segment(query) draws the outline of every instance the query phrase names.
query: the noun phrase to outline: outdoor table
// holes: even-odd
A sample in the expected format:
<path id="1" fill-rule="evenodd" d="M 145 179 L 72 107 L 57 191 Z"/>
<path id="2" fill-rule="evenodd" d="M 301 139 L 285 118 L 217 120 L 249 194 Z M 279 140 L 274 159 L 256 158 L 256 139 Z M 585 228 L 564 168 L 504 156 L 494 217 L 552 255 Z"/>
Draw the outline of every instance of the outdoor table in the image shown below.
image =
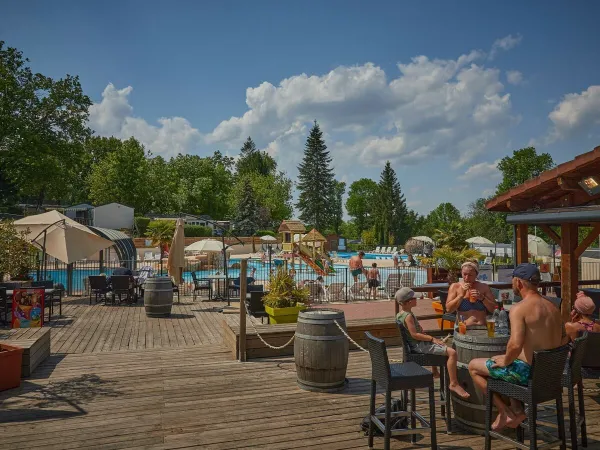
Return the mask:
<path id="1" fill-rule="evenodd" d="M 52 289 L 44 289 L 45 295 L 45 299 L 49 297 L 51 299 L 50 301 L 48 315 L 48 321 L 50 321 L 53 313 L 53 305 L 52 296 L 58 292 L 60 296 L 59 303 L 60 311 L 62 308 L 61 302 L 62 296 L 62 290 Z M 14 290 L 6 290 L 7 300 L 7 306 L 10 298 L 10 302 L 12 305 L 12 299 Z M 34 288 L 26 287 L 23 289 L 38 289 Z"/>
<path id="2" fill-rule="evenodd" d="M 212 290 L 215 292 L 215 297 L 217 298 L 226 299 L 227 288 L 226 283 L 226 279 L 225 275 L 210 275 L 205 277 L 212 281 L 217 288 Z M 220 281 L 223 280 L 223 283 Z"/>

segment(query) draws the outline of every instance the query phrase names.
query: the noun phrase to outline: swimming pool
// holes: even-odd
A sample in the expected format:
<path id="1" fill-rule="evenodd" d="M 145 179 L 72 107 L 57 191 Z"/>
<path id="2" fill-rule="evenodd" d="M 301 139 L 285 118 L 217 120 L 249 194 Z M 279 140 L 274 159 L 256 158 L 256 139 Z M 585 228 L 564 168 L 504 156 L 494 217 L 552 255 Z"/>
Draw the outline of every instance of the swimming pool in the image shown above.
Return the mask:
<path id="1" fill-rule="evenodd" d="M 364 259 L 391 259 L 393 254 L 367 253 L 366 251 Z M 337 252 L 338 258 L 348 259 L 358 254 L 358 252 Z M 400 257 L 398 258 L 406 260 L 408 256 L 404 254 L 398 256 Z"/>

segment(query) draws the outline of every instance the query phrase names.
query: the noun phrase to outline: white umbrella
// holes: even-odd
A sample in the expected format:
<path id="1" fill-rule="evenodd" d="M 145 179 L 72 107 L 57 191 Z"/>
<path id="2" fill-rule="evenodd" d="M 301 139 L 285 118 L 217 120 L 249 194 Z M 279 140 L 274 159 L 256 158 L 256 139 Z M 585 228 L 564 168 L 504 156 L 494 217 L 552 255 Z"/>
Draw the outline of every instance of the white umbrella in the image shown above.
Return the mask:
<path id="1" fill-rule="evenodd" d="M 185 244 L 184 225 L 183 219 L 179 218 L 177 221 L 174 235 L 169 252 L 167 266 L 169 275 L 174 278 L 175 283 L 179 285 L 182 283 L 182 270 L 185 265 L 185 261 L 184 248 Z"/>
<path id="2" fill-rule="evenodd" d="M 493 245 L 493 242 L 486 238 L 480 236 L 476 236 L 468 239 L 466 239 L 466 242 L 470 244 L 477 245 Z"/>
<path id="3" fill-rule="evenodd" d="M 202 240 L 195 242 L 189 246 L 185 247 L 185 251 L 210 252 L 223 252 L 223 246 L 222 242 L 211 239 L 205 239 L 207 240 Z M 230 246 L 225 249 L 230 252 L 232 250 Z"/>
<path id="4" fill-rule="evenodd" d="M 415 236 L 417 237 L 412 237 L 411 239 L 423 242 L 428 242 L 426 243 L 434 244 L 433 240 L 429 237 L 425 236 Z"/>
<path id="5" fill-rule="evenodd" d="M 532 255 L 537 256 L 552 256 L 552 247 L 541 238 L 533 235 L 528 235 L 528 250 Z"/>
<path id="6" fill-rule="evenodd" d="M 50 255 L 68 264 L 80 260 L 87 258 L 98 252 L 114 245 L 112 241 L 106 239 L 95 234 L 90 230 L 83 226 L 72 226 L 70 223 L 61 223 L 51 226 L 45 233 L 40 235 L 33 241 L 41 247 L 45 247 L 45 252 Z"/>
<path id="7" fill-rule="evenodd" d="M 88 228 L 71 219 L 55 210 L 49 211 L 49 212 L 25 217 L 14 222 L 17 232 L 25 232 L 29 229 L 29 233 L 26 237 L 27 240 L 34 241 L 44 230 L 51 231 L 49 227 L 62 221 L 72 227 L 81 229 L 92 233 Z"/>
<path id="8" fill-rule="evenodd" d="M 278 239 L 274 237 L 269 235 L 265 235 L 265 236 L 260 237 L 261 241 L 266 242 L 276 242 L 277 240 Z"/>

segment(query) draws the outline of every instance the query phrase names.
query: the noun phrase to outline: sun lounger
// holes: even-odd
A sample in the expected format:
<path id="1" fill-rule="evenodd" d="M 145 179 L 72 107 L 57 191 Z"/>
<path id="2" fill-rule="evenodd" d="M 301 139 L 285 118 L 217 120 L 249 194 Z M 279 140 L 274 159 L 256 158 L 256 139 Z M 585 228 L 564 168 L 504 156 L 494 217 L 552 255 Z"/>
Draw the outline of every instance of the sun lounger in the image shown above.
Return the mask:
<path id="1" fill-rule="evenodd" d="M 311 303 L 322 303 L 326 296 L 325 290 L 323 285 L 319 283 L 313 281 L 305 284 L 309 290 L 309 298 Z"/>
<path id="2" fill-rule="evenodd" d="M 375 250 L 374 249 L 373 253 L 380 253 L 381 251 L 381 250 L 380 246 L 377 246 Z"/>
<path id="3" fill-rule="evenodd" d="M 365 299 L 367 295 L 366 289 L 367 287 L 367 282 L 365 281 L 363 282 L 357 282 L 352 285 L 349 290 L 349 295 L 352 301 L 353 300 Z"/>
<path id="4" fill-rule="evenodd" d="M 330 284 L 326 291 L 326 297 L 328 302 L 332 302 L 341 301 L 345 300 L 344 292 L 346 286 L 344 282 L 335 282 Z"/>
<path id="5" fill-rule="evenodd" d="M 401 274 L 400 281 L 401 286 L 414 287 L 414 283 L 416 275 L 416 273 L 414 272 L 406 272 Z"/>
<path id="6" fill-rule="evenodd" d="M 393 247 L 391 250 L 391 252 L 392 254 L 396 252 L 397 251 L 397 247 Z"/>
<path id="7" fill-rule="evenodd" d="M 391 247 L 387 247 L 384 253 L 389 254 L 391 253 Z"/>
<path id="8" fill-rule="evenodd" d="M 400 281 L 400 275 L 396 273 L 388 275 L 387 279 L 385 283 L 384 291 L 388 298 L 389 299 L 393 299 L 397 291 L 398 290 L 403 287 L 402 283 Z"/>

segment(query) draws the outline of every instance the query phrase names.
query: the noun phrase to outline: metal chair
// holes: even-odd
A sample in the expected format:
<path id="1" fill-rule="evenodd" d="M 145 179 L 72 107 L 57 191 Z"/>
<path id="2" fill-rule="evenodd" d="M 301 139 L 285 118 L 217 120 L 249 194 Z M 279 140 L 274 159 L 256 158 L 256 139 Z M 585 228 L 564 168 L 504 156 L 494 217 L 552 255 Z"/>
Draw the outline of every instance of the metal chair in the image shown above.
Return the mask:
<path id="1" fill-rule="evenodd" d="M 562 386 L 568 389 L 569 415 L 569 420 L 571 439 L 571 449 L 577 450 L 578 446 L 578 426 L 581 431 L 581 445 L 587 448 L 587 430 L 585 416 L 582 373 L 581 374 L 581 367 L 584 357 L 587 352 L 588 336 L 588 332 L 584 332 L 581 336 L 573 341 L 572 345 L 573 347 L 568 362 L 567 366 L 564 371 L 562 379 Z M 579 413 L 578 419 L 575 408 L 575 403 L 574 386 L 577 386 Z"/>
<path id="2" fill-rule="evenodd" d="M 453 325 L 456 321 L 456 313 L 451 313 L 447 312 L 446 304 L 448 296 L 448 290 L 439 290 L 439 294 L 441 306 L 443 311 L 441 321 L 441 325 L 440 329 L 444 330 L 444 321 L 450 321 Z"/>
<path id="3" fill-rule="evenodd" d="M 262 301 L 263 296 L 268 293 L 264 291 L 252 291 L 247 293 L 245 302 L 246 304 L 246 308 L 249 314 L 254 317 L 260 317 L 262 322 L 264 317 L 268 318 L 268 314 L 266 313 L 264 305 Z"/>
<path id="4" fill-rule="evenodd" d="M 527 448 L 523 445 L 524 427 L 528 428 L 530 443 L 528 447 L 532 450 L 538 450 L 537 439 L 538 431 L 536 426 L 537 416 L 537 405 L 555 399 L 559 440 L 543 445 L 544 448 L 550 448 L 559 444 L 562 450 L 566 450 L 566 437 L 564 419 L 564 411 L 562 397 L 562 377 L 570 347 L 568 344 L 555 349 L 543 351 L 534 352 L 530 378 L 527 387 L 491 378 L 488 379 L 486 404 L 485 450 L 491 450 L 491 441 L 492 437 L 514 444 L 517 448 Z M 517 428 L 517 441 L 497 432 L 491 430 L 492 416 L 492 395 L 495 393 L 506 396 L 520 401 L 527 405 L 528 417 L 527 423 Z M 540 430 L 540 433 L 546 433 Z"/>
<path id="5" fill-rule="evenodd" d="M 119 298 L 119 303 L 123 302 L 122 296 L 125 295 L 125 301 L 132 301 L 132 296 L 131 277 L 128 275 L 117 275 L 111 277 L 112 293 L 112 303 L 115 304 L 115 300 L 117 295 Z"/>
<path id="6" fill-rule="evenodd" d="M 103 298 L 106 303 L 107 299 L 107 295 L 110 291 L 110 289 L 106 276 L 89 276 L 89 288 L 90 294 L 89 303 L 91 306 L 92 300 L 92 293 L 95 297 L 95 301 L 97 304 L 99 298 Z"/>
<path id="7" fill-rule="evenodd" d="M 449 387 L 449 375 L 447 369 L 448 356 L 444 355 L 425 354 L 413 352 L 409 344 L 409 332 L 401 322 L 397 321 L 396 323 L 400 332 L 402 348 L 403 348 L 403 362 L 414 362 L 422 366 L 431 366 L 439 368 L 440 376 L 440 400 L 435 403 L 440 405 L 441 415 L 445 418 L 447 427 L 447 433 L 451 432 L 452 426 L 451 397 Z"/>
<path id="8" fill-rule="evenodd" d="M 437 450 L 435 415 L 435 400 L 433 376 L 430 372 L 417 364 L 412 362 L 389 364 L 385 342 L 365 332 L 372 365 L 372 375 L 370 399 L 369 428 L 369 449 L 373 448 L 373 438 L 374 426 L 378 427 L 384 434 L 384 450 L 390 450 L 390 440 L 392 435 L 411 435 L 411 442 L 415 443 L 417 433 L 430 432 L 430 448 Z M 394 412 L 391 411 L 392 391 L 411 391 L 411 406 L 410 410 Z M 429 388 L 429 423 L 416 410 L 415 389 Z M 385 392 L 385 413 L 375 413 L 375 399 L 377 391 L 377 383 Z M 411 428 L 391 429 L 391 418 L 397 416 L 410 418 Z M 416 419 L 421 423 L 421 427 L 416 429 Z M 385 425 L 380 421 L 384 416 Z"/>
<path id="9" fill-rule="evenodd" d="M 194 286 L 193 291 L 193 300 L 196 301 L 197 292 L 208 291 L 209 302 L 212 300 L 212 289 L 211 280 L 207 278 L 197 278 L 195 272 L 192 272 L 192 277 Z"/>

